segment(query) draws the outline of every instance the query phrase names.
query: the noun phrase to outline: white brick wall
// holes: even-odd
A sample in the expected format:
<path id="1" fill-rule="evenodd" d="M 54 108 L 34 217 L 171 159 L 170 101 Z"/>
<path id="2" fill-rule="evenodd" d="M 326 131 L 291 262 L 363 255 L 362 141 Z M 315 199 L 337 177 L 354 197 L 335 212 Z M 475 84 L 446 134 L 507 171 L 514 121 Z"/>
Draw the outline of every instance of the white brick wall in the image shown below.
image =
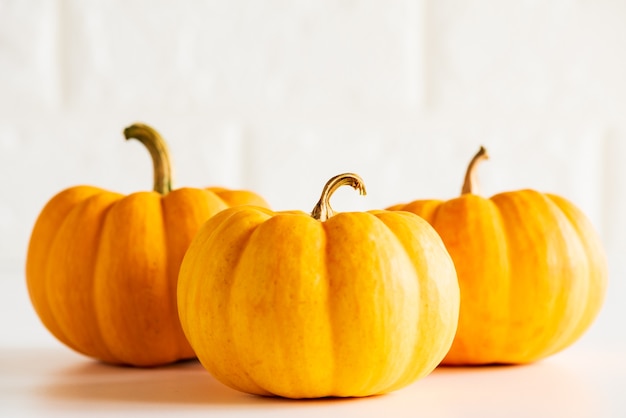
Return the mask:
<path id="1" fill-rule="evenodd" d="M 151 124 L 167 138 L 172 152 L 177 185 L 244 187 L 259 191 L 278 209 L 311 209 L 326 179 L 339 172 L 354 171 L 364 176 L 370 196 L 363 198 L 341 189 L 333 203 L 338 210 L 375 208 L 421 197 L 451 197 L 458 193 L 467 161 L 481 144 L 487 146 L 493 159 L 480 170 L 485 194 L 525 187 L 558 193 L 577 203 L 599 228 L 611 258 L 612 283 L 604 316 L 615 315 L 626 292 L 624 252 L 626 239 L 626 57 L 626 2 L 609 0 L 587 1 L 408 0 L 396 1 L 269 1 L 29 0 L 0 0 L 0 173 L 5 184 L 0 204 L 0 260 L 7 270 L 21 271 L 31 227 L 45 202 L 59 190 L 82 182 L 125 192 L 151 188 L 152 172 L 148 155 L 138 143 L 124 142 L 121 129 L 136 120 Z M 609 321 L 597 327 L 599 333 L 609 333 Z"/>

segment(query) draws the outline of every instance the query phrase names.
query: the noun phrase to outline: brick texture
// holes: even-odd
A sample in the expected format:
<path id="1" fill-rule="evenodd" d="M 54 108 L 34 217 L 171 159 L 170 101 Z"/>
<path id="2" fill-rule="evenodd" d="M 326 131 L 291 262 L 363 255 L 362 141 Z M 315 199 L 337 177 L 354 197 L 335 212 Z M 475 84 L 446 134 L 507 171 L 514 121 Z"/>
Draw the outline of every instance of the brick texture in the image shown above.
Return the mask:
<path id="1" fill-rule="evenodd" d="M 151 124 L 165 136 L 172 152 L 177 186 L 219 185 L 253 189 L 263 194 L 276 209 L 312 209 L 326 180 L 339 172 L 356 171 L 366 180 L 369 194 L 363 199 L 350 190 L 340 190 L 331 202 L 337 210 L 372 209 L 419 198 L 450 198 L 459 193 L 466 164 L 481 144 L 488 148 L 492 158 L 479 169 L 484 195 L 526 187 L 564 195 L 586 212 L 601 234 L 608 250 L 613 276 L 626 274 L 623 252 L 626 247 L 626 173 L 623 169 L 626 151 L 626 2 L 604 0 L 593 2 L 518 2 L 441 0 L 355 1 L 251 1 L 47 0 L 0 0 L 0 174 L 5 182 L 0 205 L 0 262 L 18 271 L 23 266 L 29 234 L 37 215 L 50 196 L 67 187 L 84 182 L 126 193 L 151 188 L 152 174 L 149 156 L 139 143 L 126 143 L 121 135 L 124 127 L 136 120 Z M 626 289 L 616 282 L 618 296 L 610 295 L 607 313 L 613 312 Z"/>

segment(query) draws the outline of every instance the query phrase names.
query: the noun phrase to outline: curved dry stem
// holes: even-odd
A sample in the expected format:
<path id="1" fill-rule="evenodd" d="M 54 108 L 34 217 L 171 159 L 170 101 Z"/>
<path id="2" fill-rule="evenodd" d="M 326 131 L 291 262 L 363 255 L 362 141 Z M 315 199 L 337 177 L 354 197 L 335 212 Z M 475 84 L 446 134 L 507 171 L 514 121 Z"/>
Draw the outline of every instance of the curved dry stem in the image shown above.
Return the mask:
<path id="1" fill-rule="evenodd" d="M 325 185 L 319 200 L 310 215 L 315 219 L 324 222 L 335 214 L 329 202 L 331 196 L 340 186 L 348 185 L 357 190 L 358 190 L 360 195 L 365 195 L 366 191 L 364 183 L 361 177 L 353 173 L 344 173 L 331 178 Z"/>
<path id="2" fill-rule="evenodd" d="M 487 151 L 482 145 L 479 150 L 470 162 L 465 176 L 464 183 L 462 189 L 461 194 L 467 194 L 471 193 L 474 194 L 478 192 L 478 183 L 476 171 L 476 168 L 479 163 L 489 158 Z"/>
<path id="3" fill-rule="evenodd" d="M 149 151 L 153 162 L 154 172 L 153 190 L 163 195 L 168 194 L 172 189 L 172 169 L 170 163 L 169 152 L 166 144 L 164 140 L 158 132 L 150 126 L 140 123 L 136 123 L 124 129 L 124 135 L 127 140 L 133 138 L 139 140 Z"/>

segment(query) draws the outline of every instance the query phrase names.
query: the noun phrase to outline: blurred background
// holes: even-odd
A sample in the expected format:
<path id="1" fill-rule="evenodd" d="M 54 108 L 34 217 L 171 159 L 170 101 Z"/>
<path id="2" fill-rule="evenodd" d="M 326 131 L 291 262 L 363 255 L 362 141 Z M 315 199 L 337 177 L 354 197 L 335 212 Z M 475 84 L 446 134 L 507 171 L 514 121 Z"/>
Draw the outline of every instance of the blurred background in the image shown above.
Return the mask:
<path id="1" fill-rule="evenodd" d="M 136 141 L 123 141 L 122 130 L 135 121 L 155 127 L 169 143 L 177 186 L 211 186 L 252 189 L 263 195 L 275 209 L 312 210 L 327 179 L 346 170 L 361 174 L 369 193 L 361 198 L 354 191 L 340 188 L 332 202 L 336 210 L 366 210 L 422 198 L 452 198 L 459 194 L 468 161 L 483 144 L 492 158 L 479 168 L 483 195 L 524 188 L 559 194 L 571 200 L 587 214 L 605 242 L 611 273 L 606 305 L 595 324 L 578 344 L 614 344 L 626 341 L 622 318 L 626 312 L 626 260 L 626 58 L 626 2 L 619 0 L 475 0 L 360 0 L 177 1 L 129 0 L 0 0 L 0 174 L 5 183 L 0 203 L 0 302 L 4 343 L 11 345 L 56 344 L 34 315 L 25 288 L 24 265 L 29 236 L 38 213 L 54 194 L 72 185 L 89 184 L 125 193 L 152 188 L 152 167 L 148 152 Z"/>

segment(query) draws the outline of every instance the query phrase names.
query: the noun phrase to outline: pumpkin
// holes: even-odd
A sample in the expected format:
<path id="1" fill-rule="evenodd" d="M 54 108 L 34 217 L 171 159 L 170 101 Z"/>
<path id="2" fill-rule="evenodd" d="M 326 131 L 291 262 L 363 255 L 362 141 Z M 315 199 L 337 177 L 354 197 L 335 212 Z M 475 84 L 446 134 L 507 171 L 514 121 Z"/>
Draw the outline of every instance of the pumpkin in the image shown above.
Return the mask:
<path id="1" fill-rule="evenodd" d="M 252 394 L 293 398 L 354 397 L 385 393 L 402 387 L 431 372 L 449 349 L 458 322 L 459 290 L 453 263 L 441 240 L 431 226 L 414 214 L 384 211 L 334 213 L 329 203 L 330 196 L 342 185 L 349 185 L 365 194 L 363 181 L 356 174 L 346 173 L 329 180 L 311 215 L 300 211 L 278 212 L 251 206 L 227 209 L 206 222 L 193 240 L 183 260 L 178 283 L 178 305 L 182 326 L 201 363 L 218 380 L 234 389 Z"/>
<path id="2" fill-rule="evenodd" d="M 165 143 L 159 134 L 149 126 L 135 123 L 124 131 L 127 139 L 136 138 L 146 146 L 152 155 L 154 170 L 154 191 L 136 192 L 127 196 L 87 185 L 72 187 L 60 192 L 46 204 L 35 223 L 29 242 L 26 264 L 26 280 L 31 301 L 41 321 L 57 339 L 80 353 L 109 363 L 142 366 L 156 366 L 195 356 L 179 324 L 176 303 L 176 284 L 180 263 L 192 238 L 203 222 L 211 216 L 228 207 L 228 201 L 247 200 L 255 204 L 265 204 L 261 197 L 245 190 L 240 197 L 233 191 L 213 191 L 191 188 L 172 189 L 169 155 Z"/>
<path id="3" fill-rule="evenodd" d="M 529 189 L 499 193 L 488 199 L 475 194 L 477 184 L 475 168 L 479 162 L 487 158 L 487 151 L 482 147 L 470 163 L 460 197 L 449 200 L 420 200 L 394 206 L 388 209 L 412 212 L 424 218 L 438 231 L 454 261 L 461 289 L 461 308 L 458 329 L 452 347 L 442 363 L 451 365 L 516 364 L 533 362 L 558 352 L 571 345 L 588 329 L 601 308 L 607 285 L 607 262 L 601 242 L 591 223 L 574 204 L 562 197 Z"/>

